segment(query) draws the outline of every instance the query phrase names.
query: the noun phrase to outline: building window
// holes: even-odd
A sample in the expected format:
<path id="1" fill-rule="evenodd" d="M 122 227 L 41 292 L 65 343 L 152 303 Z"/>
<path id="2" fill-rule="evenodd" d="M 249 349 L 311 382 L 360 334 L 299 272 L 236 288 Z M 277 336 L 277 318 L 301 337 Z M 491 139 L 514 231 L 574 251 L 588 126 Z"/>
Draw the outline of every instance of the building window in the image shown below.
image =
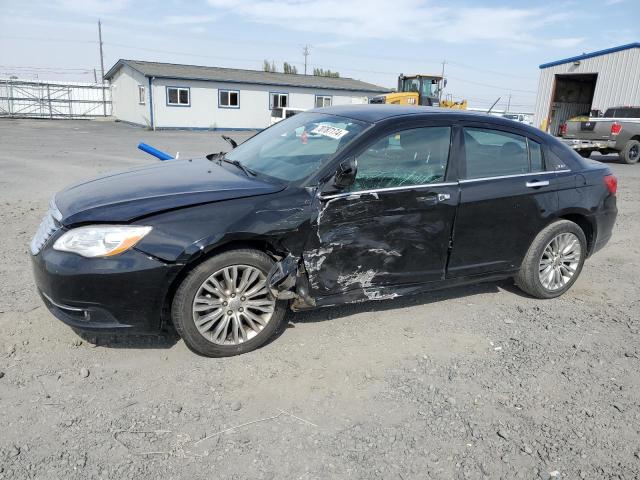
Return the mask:
<path id="1" fill-rule="evenodd" d="M 284 108 L 288 107 L 288 93 L 270 93 L 269 109 L 280 108 Z"/>
<path id="2" fill-rule="evenodd" d="M 185 87 L 167 87 L 167 105 L 174 106 L 190 106 L 190 89 Z"/>
<path id="3" fill-rule="evenodd" d="M 138 103 L 141 104 L 145 104 L 146 99 L 145 90 L 145 86 L 141 85 L 138 85 Z"/>
<path id="4" fill-rule="evenodd" d="M 315 106 L 316 108 L 327 107 L 331 106 L 332 102 L 332 98 L 331 96 L 323 95 L 316 95 L 315 100 Z"/>
<path id="5" fill-rule="evenodd" d="M 239 97 L 240 91 L 224 90 L 219 90 L 219 100 L 218 104 L 219 108 L 239 108 Z"/>

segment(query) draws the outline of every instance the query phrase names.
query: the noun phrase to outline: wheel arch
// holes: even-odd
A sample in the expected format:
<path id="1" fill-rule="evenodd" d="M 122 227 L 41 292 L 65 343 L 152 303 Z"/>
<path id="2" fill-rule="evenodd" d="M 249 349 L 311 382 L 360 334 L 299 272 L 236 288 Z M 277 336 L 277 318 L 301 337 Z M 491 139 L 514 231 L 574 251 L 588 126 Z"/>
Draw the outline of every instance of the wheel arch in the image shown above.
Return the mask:
<path id="1" fill-rule="evenodd" d="M 596 230 L 596 225 L 585 212 L 579 211 L 567 211 L 558 216 L 557 219 L 561 219 L 568 220 L 578 225 L 584 233 L 587 241 L 587 258 L 592 252 L 595 244 Z"/>
<path id="2" fill-rule="evenodd" d="M 191 270 L 210 258 L 228 251 L 242 249 L 250 249 L 260 251 L 270 256 L 274 261 L 278 261 L 283 256 L 278 248 L 270 240 L 263 238 L 242 238 L 238 239 L 233 239 L 203 248 L 198 253 L 193 255 L 185 261 L 182 267 L 171 282 L 166 292 L 161 311 L 161 328 L 171 324 L 171 305 L 176 292 L 181 283 Z"/>

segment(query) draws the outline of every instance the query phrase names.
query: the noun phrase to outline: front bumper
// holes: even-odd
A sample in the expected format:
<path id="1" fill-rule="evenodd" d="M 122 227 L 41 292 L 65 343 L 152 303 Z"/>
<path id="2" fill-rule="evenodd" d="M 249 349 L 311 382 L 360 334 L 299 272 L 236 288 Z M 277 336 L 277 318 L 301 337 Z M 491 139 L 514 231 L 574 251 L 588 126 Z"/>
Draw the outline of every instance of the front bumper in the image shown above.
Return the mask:
<path id="1" fill-rule="evenodd" d="M 157 333 L 162 327 L 162 308 L 171 284 L 182 266 L 166 264 L 137 250 L 132 249 L 120 255 L 108 258 L 85 258 L 75 254 L 53 250 L 49 245 L 31 259 L 36 284 L 45 304 L 54 316 L 73 328 L 88 331 L 147 333 Z"/>
<path id="2" fill-rule="evenodd" d="M 564 139 L 563 137 L 562 141 L 567 145 L 575 150 L 608 150 L 615 149 L 616 145 L 616 140 L 593 140 L 571 139 Z"/>

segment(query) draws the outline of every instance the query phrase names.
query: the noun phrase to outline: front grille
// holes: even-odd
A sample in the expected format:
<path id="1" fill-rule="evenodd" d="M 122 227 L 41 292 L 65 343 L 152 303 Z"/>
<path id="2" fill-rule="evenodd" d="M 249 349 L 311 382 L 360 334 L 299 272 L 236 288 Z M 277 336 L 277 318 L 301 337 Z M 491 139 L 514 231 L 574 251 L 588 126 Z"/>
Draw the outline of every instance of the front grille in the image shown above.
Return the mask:
<path id="1" fill-rule="evenodd" d="M 37 255 L 49 239 L 60 227 L 58 223 L 62 216 L 52 199 L 50 203 L 50 207 L 40 224 L 30 244 L 30 250 L 32 255 Z"/>

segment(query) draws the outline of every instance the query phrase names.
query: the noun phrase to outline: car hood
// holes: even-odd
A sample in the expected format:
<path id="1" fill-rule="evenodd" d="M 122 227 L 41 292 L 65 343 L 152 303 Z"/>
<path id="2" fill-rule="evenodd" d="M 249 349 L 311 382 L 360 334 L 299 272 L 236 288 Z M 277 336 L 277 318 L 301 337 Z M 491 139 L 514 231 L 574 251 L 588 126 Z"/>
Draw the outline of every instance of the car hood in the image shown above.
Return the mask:
<path id="1" fill-rule="evenodd" d="M 71 186 L 55 195 L 55 203 L 61 214 L 61 223 L 66 226 L 80 223 L 97 222 L 128 222 L 137 218 L 164 211 L 199 204 L 272 193 L 283 190 L 285 186 L 266 182 L 246 175 L 239 169 L 231 165 L 222 165 L 204 158 L 187 160 L 172 160 L 106 176 Z"/>

